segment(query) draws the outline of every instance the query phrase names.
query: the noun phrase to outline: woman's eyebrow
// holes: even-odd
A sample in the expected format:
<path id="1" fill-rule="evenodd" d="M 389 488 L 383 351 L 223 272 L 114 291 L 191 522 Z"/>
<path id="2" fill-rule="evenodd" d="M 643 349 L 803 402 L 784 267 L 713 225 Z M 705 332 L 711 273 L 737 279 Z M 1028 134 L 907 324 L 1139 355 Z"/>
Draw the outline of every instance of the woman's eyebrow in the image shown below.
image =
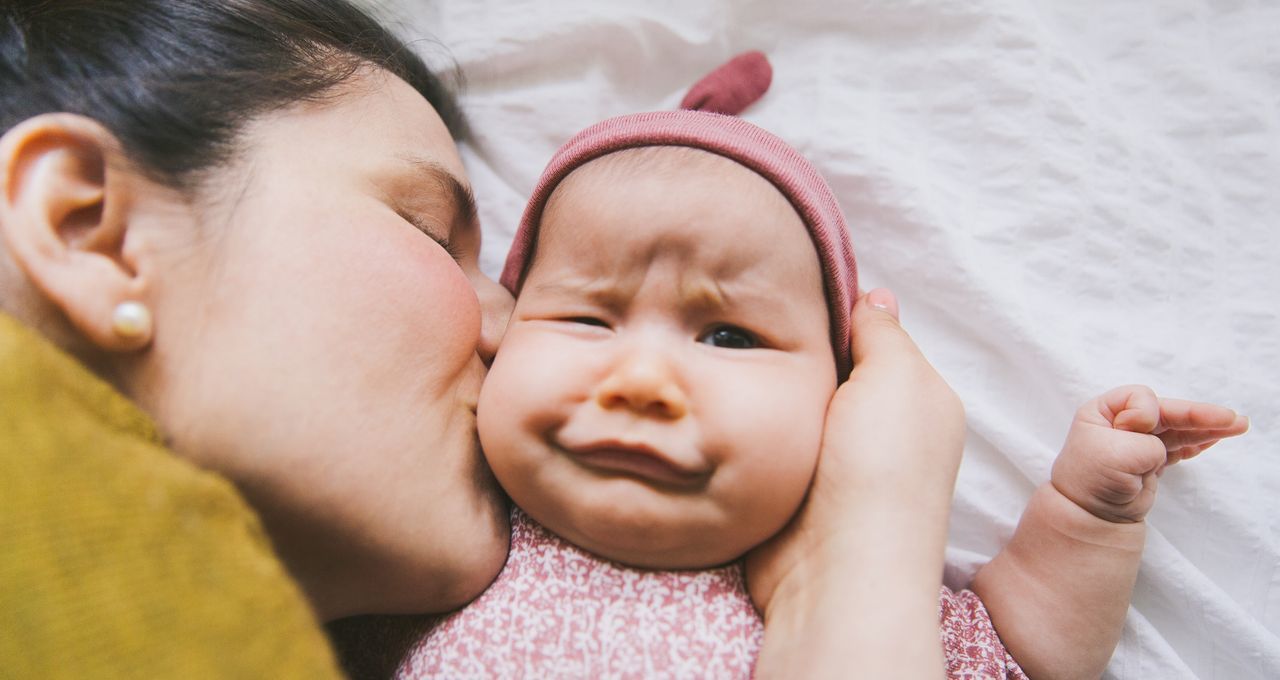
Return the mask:
<path id="1" fill-rule="evenodd" d="M 410 157 L 405 159 L 421 180 L 426 184 L 438 186 L 442 189 L 442 194 L 448 203 L 448 209 L 456 226 L 463 227 L 473 224 L 477 214 L 476 202 L 471 187 L 436 161 Z"/>

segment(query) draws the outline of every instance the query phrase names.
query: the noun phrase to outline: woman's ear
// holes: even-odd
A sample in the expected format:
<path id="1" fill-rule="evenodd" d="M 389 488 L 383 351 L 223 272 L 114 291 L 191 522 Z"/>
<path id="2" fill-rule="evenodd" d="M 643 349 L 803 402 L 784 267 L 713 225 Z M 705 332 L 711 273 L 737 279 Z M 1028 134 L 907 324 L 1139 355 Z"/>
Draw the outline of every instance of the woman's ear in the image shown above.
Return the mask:
<path id="1" fill-rule="evenodd" d="M 146 301 L 149 283 L 125 247 L 133 198 L 142 180 L 126 161 L 116 137 L 100 124 L 83 116 L 57 113 L 40 115 L 22 122 L 0 137 L 0 231 L 10 255 L 29 280 L 34 289 L 60 309 L 79 333 L 101 349 L 117 352 L 135 351 L 148 345 L 152 335 Z"/>

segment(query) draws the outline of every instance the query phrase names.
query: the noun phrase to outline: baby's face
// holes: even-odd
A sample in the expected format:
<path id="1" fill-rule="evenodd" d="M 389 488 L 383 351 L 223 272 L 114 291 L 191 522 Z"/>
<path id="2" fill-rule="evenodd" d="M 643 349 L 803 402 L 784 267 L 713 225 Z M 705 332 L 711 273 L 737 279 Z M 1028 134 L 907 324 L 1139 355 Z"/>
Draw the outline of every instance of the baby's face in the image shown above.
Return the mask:
<path id="1" fill-rule="evenodd" d="M 664 148 L 622 152 L 583 165 L 556 190 L 543 216 L 536 254 L 480 400 L 479 427 L 484 451 L 500 483 L 530 516 L 575 544 L 609 559 L 645 567 L 698 568 L 730 561 L 780 530 L 801 503 L 816 464 L 827 404 L 837 384 L 818 257 L 803 224 L 789 203 L 768 181 L 732 161 L 701 151 Z"/>

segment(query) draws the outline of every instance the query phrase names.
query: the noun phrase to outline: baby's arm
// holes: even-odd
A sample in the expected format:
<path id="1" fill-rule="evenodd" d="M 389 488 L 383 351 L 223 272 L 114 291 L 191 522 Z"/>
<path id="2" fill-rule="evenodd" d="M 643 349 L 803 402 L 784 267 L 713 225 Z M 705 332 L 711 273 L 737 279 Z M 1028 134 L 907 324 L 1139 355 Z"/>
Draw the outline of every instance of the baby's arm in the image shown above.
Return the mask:
<path id="1" fill-rule="evenodd" d="M 1009 544 L 976 575 L 972 587 L 983 600 L 1006 647 L 1032 678 L 1099 678 L 1118 643 L 1145 541 L 1145 517 L 1154 503 L 1158 478 L 1165 467 L 1196 455 L 1222 438 L 1246 432 L 1249 421 L 1227 408 L 1207 404 L 1159 398 L 1146 386 L 1117 387 L 1080 408 L 1052 470 L 1052 481 L 1036 490 Z"/>

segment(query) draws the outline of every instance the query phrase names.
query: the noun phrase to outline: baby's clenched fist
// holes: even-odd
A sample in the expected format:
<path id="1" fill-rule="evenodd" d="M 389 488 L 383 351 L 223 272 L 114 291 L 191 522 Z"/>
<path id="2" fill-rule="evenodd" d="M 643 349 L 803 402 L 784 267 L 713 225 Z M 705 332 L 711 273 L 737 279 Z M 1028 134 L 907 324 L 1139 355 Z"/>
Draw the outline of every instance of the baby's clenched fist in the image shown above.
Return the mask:
<path id="1" fill-rule="evenodd" d="M 1197 455 L 1221 439 L 1241 434 L 1248 430 L 1248 419 L 1225 407 L 1203 403 L 1160 398 L 1147 386 L 1131 385 L 1116 388 L 1084 404 L 1077 412 L 1063 448 L 1053 466 L 1051 482 L 1060 493 L 1097 517 L 1111 522 L 1128 523 L 1143 521 L 1154 502 L 1158 477 L 1166 467 Z"/>

